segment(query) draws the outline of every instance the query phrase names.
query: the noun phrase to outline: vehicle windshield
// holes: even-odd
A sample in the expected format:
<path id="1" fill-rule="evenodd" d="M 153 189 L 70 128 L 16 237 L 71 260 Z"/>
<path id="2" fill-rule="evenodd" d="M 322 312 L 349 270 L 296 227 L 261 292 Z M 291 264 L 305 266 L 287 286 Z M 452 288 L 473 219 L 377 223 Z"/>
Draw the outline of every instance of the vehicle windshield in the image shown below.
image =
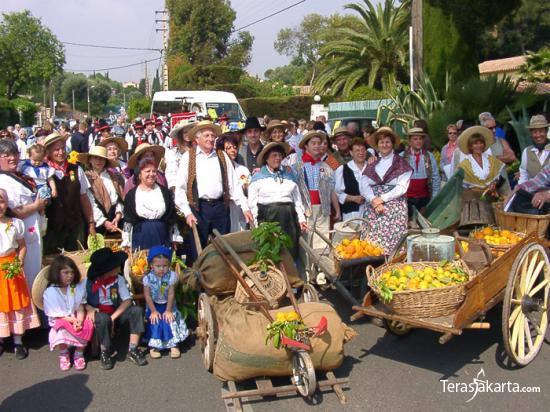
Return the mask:
<path id="1" fill-rule="evenodd" d="M 216 112 L 217 118 L 224 114 L 226 114 L 230 119 L 230 121 L 236 122 L 243 121 L 242 115 L 239 109 L 239 105 L 236 103 L 206 103 L 207 113 L 212 116 L 212 111 Z"/>
<path id="2" fill-rule="evenodd" d="M 189 110 L 185 110 L 183 106 L 183 101 L 153 101 L 152 112 L 164 116 L 168 115 L 170 113 L 181 113 Z"/>

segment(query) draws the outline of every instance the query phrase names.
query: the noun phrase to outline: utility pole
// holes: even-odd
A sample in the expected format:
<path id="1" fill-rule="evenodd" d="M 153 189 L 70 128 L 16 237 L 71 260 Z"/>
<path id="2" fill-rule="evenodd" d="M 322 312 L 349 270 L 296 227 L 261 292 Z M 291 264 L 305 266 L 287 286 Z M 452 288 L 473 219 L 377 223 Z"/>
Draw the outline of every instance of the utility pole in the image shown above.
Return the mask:
<path id="1" fill-rule="evenodd" d="M 412 42 L 413 56 L 411 64 L 413 68 L 412 72 L 415 80 L 420 77 L 423 70 L 423 28 L 422 5 L 422 0 L 412 0 Z"/>
<path id="2" fill-rule="evenodd" d="M 155 15 L 160 14 L 164 17 L 163 18 L 154 20 L 156 24 L 157 23 L 162 22 L 162 28 L 157 28 L 156 31 L 159 32 L 159 31 L 163 32 L 163 47 L 161 52 L 162 66 L 162 90 L 167 91 L 169 82 L 168 77 L 167 54 L 168 50 L 169 28 L 169 15 L 167 10 L 161 10 L 159 11 L 155 11 Z"/>
<path id="3" fill-rule="evenodd" d="M 73 88 L 72 91 L 72 107 L 73 115 L 74 117 L 75 107 L 75 92 Z"/>
<path id="4" fill-rule="evenodd" d="M 147 61 L 144 61 L 144 69 L 145 87 L 145 93 L 147 97 L 151 97 L 151 86 L 148 75 Z"/>

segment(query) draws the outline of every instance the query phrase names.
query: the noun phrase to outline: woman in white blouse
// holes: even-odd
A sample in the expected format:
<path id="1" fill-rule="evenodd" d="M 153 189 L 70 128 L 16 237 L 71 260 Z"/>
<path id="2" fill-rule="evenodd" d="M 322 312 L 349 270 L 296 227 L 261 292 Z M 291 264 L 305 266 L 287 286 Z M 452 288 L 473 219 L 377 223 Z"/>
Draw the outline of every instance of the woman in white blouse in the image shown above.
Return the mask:
<path id="1" fill-rule="evenodd" d="M 366 160 L 368 153 L 366 144 L 362 138 L 355 138 L 350 144 L 352 160 L 341 166 L 335 172 L 335 189 L 342 213 L 342 217 L 344 221 L 351 219 L 362 217 L 364 212 L 365 199 L 360 193 L 359 183 L 367 164 Z"/>
<path id="2" fill-rule="evenodd" d="M 154 246 L 162 245 L 172 247 L 172 240 L 177 238 L 178 232 L 175 226 L 177 216 L 172 191 L 157 183 L 157 172 L 156 161 L 149 159 L 144 159 L 138 164 L 137 185 L 126 194 L 124 202 L 125 221 L 122 246 L 130 247 L 134 250 L 141 249 L 149 249 Z"/>
<path id="3" fill-rule="evenodd" d="M 119 174 L 111 170 L 117 166 L 116 162 L 108 158 L 107 149 L 102 146 L 92 146 L 88 153 L 79 153 L 78 160 L 84 167 L 86 176 L 90 185 L 87 191 L 88 197 L 92 206 L 94 219 L 97 233 L 113 233 L 119 231 L 119 227 L 123 216 L 123 197 L 124 182 Z"/>
<path id="4" fill-rule="evenodd" d="M 301 231 L 306 229 L 306 220 L 304 214 L 304 210 L 298 186 L 293 174 L 286 171 L 281 167 L 282 160 L 288 155 L 290 148 L 287 143 L 279 142 L 271 142 L 266 145 L 258 156 L 257 163 L 261 168 L 253 177 L 248 189 L 248 205 L 255 219 L 259 223 L 266 221 L 280 223 L 282 229 L 291 237 L 293 244 L 290 251 L 295 259 L 299 257 L 299 246 L 298 242 Z"/>
<path id="5" fill-rule="evenodd" d="M 408 216 L 406 195 L 412 173 L 411 167 L 402 157 L 394 153 L 394 148 L 399 146 L 399 138 L 390 127 L 382 127 L 369 137 L 369 146 L 377 148 L 380 158 L 376 161 L 368 164 L 363 173 L 360 184 L 360 193 L 366 200 L 364 217 L 367 221 L 364 236 L 381 245 L 386 255 L 390 255 L 401 237 L 407 231 Z"/>

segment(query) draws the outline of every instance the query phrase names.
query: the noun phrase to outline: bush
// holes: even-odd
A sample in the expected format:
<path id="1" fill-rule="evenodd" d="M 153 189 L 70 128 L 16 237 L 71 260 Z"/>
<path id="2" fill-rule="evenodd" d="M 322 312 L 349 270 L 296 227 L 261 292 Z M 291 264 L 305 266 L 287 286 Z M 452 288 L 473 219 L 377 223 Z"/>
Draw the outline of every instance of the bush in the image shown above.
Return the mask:
<path id="1" fill-rule="evenodd" d="M 35 115 L 38 110 L 38 106 L 30 100 L 23 98 L 15 98 L 11 102 L 18 113 L 20 110 L 22 113 L 22 126 L 29 126 L 35 124 Z"/>
<path id="2" fill-rule="evenodd" d="M 16 108 L 12 102 L 4 98 L 0 98 L 0 129 L 4 129 L 9 125 L 13 125 L 19 122 L 19 117 Z"/>
<path id="3" fill-rule="evenodd" d="M 147 97 L 142 97 L 144 98 L 135 99 L 130 102 L 128 108 L 127 112 L 129 117 L 133 119 L 139 116 L 143 116 L 148 117 L 150 113 L 151 107 L 151 99 Z"/>
<path id="4" fill-rule="evenodd" d="M 346 97 L 346 101 L 352 101 L 373 100 L 377 100 L 389 98 L 388 94 L 382 91 L 377 90 L 367 86 L 363 85 L 356 88 L 351 91 Z"/>
<path id="5" fill-rule="evenodd" d="M 207 86 L 221 84 L 235 84 L 239 82 L 239 79 L 244 73 L 243 69 L 233 66 L 212 65 L 204 66 L 192 66 L 188 64 L 181 64 L 174 69 L 170 79 L 170 90 L 198 90 L 205 89 Z"/>
<path id="6" fill-rule="evenodd" d="M 290 96 L 288 97 L 263 97 L 240 99 L 240 103 L 247 116 L 254 116 L 259 117 L 268 114 L 271 118 L 286 119 L 292 117 L 310 119 L 311 106 L 314 102 L 312 96 Z"/>
<path id="7" fill-rule="evenodd" d="M 229 83 L 227 84 L 218 84 L 207 87 L 207 90 L 221 91 L 230 92 L 236 95 L 236 97 L 241 99 L 248 98 L 257 97 L 258 95 L 257 91 L 253 88 L 251 88 L 246 85 L 238 83 Z"/>

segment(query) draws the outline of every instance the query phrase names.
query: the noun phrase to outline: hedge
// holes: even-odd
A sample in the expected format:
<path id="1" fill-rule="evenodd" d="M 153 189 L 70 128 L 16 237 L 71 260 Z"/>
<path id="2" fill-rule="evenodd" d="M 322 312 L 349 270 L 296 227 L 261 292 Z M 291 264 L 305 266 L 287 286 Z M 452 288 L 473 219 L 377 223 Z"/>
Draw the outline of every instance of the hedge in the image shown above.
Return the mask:
<path id="1" fill-rule="evenodd" d="M 247 116 L 260 117 L 268 114 L 271 118 L 286 119 L 290 117 L 309 119 L 311 111 L 311 105 L 315 103 L 312 96 L 292 96 L 288 97 L 261 97 L 242 99 L 238 100 Z"/>
<path id="2" fill-rule="evenodd" d="M 0 98 L 0 129 L 4 129 L 9 125 L 13 125 L 19 122 L 19 116 L 14 104 L 10 101 L 4 98 Z"/>

